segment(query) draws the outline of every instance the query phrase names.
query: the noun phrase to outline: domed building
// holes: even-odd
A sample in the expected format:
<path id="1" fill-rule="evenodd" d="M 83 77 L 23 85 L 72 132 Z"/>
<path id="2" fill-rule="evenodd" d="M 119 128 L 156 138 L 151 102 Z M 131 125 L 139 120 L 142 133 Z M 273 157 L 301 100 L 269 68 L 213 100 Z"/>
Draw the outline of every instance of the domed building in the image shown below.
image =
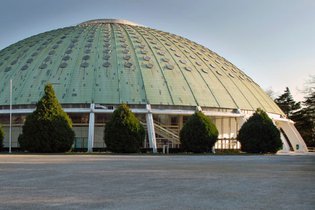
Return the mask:
<path id="1" fill-rule="evenodd" d="M 50 31 L 27 38 L 0 51 L 0 123 L 4 126 L 6 134 L 5 146 L 8 147 L 9 123 L 9 112 L 12 111 L 12 148 L 19 148 L 17 139 L 21 131 L 25 116 L 33 111 L 36 103 L 43 94 L 44 85 L 48 83 L 53 84 L 57 96 L 64 109 L 72 119 L 76 137 L 74 147 L 78 149 L 87 149 L 91 151 L 106 147 L 103 138 L 104 125 L 110 118 L 111 114 L 119 104 L 126 103 L 146 127 L 147 131 L 147 137 L 143 147 L 152 148 L 154 152 L 165 145 L 174 148 L 179 146 L 179 132 L 188 117 L 197 110 L 203 111 L 216 125 L 219 131 L 219 139 L 215 147 L 219 149 L 235 149 L 241 147 L 235 138 L 242 124 L 259 107 L 267 112 L 281 131 L 284 145 L 283 150 L 306 152 L 307 147 L 291 121 L 285 118 L 283 112 L 263 90 L 247 75 L 227 60 L 208 49 L 196 43 L 176 35 L 142 26 L 125 20 L 101 19 L 88 21 L 74 26 Z M 12 78 L 12 110 L 10 108 L 10 82 Z"/>

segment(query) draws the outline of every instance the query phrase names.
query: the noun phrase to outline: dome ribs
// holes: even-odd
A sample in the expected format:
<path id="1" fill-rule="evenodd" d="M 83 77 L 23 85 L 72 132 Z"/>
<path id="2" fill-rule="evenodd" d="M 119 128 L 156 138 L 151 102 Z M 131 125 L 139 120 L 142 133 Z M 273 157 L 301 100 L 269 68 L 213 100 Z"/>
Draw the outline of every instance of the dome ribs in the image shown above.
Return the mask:
<path id="1" fill-rule="evenodd" d="M 143 74 L 143 70 L 139 62 L 139 60 L 140 60 L 136 51 L 137 50 L 134 44 L 131 39 L 130 35 L 127 29 L 130 26 L 125 26 L 127 27 L 122 27 L 127 37 L 128 44 L 129 44 L 132 49 L 130 51 L 135 53 L 131 53 L 131 56 L 135 62 L 136 66 L 136 68 L 135 70 L 140 72 L 138 81 L 138 90 L 140 94 L 139 94 L 141 97 L 141 99 L 137 101 L 140 104 L 144 103 L 147 104 L 148 102 L 146 86 L 144 84 Z M 140 85 L 139 82 L 140 82 L 141 82 Z M 139 80 L 140 78 L 140 81 Z"/>
<path id="2" fill-rule="evenodd" d="M 118 52 L 117 39 L 115 29 L 113 24 L 110 24 L 112 36 L 113 44 L 113 52 L 115 55 L 115 64 L 116 64 L 113 69 L 114 70 L 116 70 L 115 75 L 116 73 L 117 81 L 117 89 L 116 89 L 118 93 L 118 101 L 115 103 L 121 104 L 123 102 L 121 94 L 121 89 L 122 91 L 121 84 L 120 74 L 119 71 L 120 71 L 119 66 L 120 64 L 118 58 Z"/>
<path id="3" fill-rule="evenodd" d="M 52 48 L 53 49 L 55 50 L 55 55 L 53 55 L 49 65 L 50 67 L 50 72 L 48 76 L 47 77 L 47 82 L 51 82 L 54 86 L 55 90 L 57 90 L 56 94 L 57 96 L 60 100 L 64 100 L 65 96 L 68 91 L 71 78 L 71 73 L 67 70 L 72 68 L 71 62 L 69 66 L 70 59 L 70 55 L 68 59 L 69 60 L 64 60 L 64 57 L 69 54 L 64 53 L 68 50 L 67 49 L 69 40 L 70 40 L 68 35 L 69 31 L 74 31 L 71 29 L 69 29 L 58 36 L 57 42 L 55 42 Z M 61 79 L 57 80 L 56 77 Z M 57 91 L 60 90 L 62 91 Z"/>
<path id="4" fill-rule="evenodd" d="M 219 106 L 220 107 L 224 108 L 228 108 L 237 106 L 233 98 L 223 84 L 216 74 L 209 68 L 207 64 L 205 64 L 203 60 L 192 50 L 196 48 L 196 43 L 190 41 L 184 38 L 180 38 L 183 40 L 183 51 L 190 62 L 192 63 L 193 67 L 199 71 L 197 65 L 197 61 L 198 63 L 199 61 L 198 66 L 206 65 L 205 67 L 209 69 L 208 74 L 202 76 L 204 81 L 206 81 L 207 85 L 211 88 L 211 92 L 213 95 Z"/>
<path id="5" fill-rule="evenodd" d="M 185 90 L 187 86 L 194 99 L 194 104 L 190 104 L 188 105 L 198 106 L 203 104 L 199 104 L 199 101 L 195 95 L 199 93 L 194 91 L 193 88 L 188 80 L 191 78 L 187 77 L 186 78 L 185 72 L 184 74 L 177 60 L 175 54 L 174 56 L 174 52 L 176 52 L 175 45 L 168 36 L 167 38 L 168 38 L 167 42 L 165 41 L 164 43 L 162 39 L 157 38 L 162 45 L 163 45 L 165 49 L 163 50 L 166 50 L 174 62 L 177 67 L 178 71 L 179 70 L 187 85 L 186 87 L 184 86 L 181 87 Z M 180 97 L 179 100 L 183 103 L 182 97 Z M 154 32 L 152 31 L 149 32 L 154 36 Z M 176 56 L 180 56 L 179 54 Z M 191 79 L 193 79 L 192 77 Z"/>
<path id="6" fill-rule="evenodd" d="M 86 43 L 91 30 L 92 30 L 92 27 L 79 27 L 82 29 L 76 33 L 78 34 L 74 34 L 74 37 L 71 37 L 71 42 L 75 45 L 71 48 L 75 51 L 71 54 L 73 58 L 72 61 L 74 65 L 73 64 L 73 69 L 70 70 L 71 78 L 69 78 L 68 85 L 68 89 L 67 89 L 64 101 L 67 103 L 70 101 L 77 103 L 80 103 L 80 101 L 86 102 L 90 100 L 84 96 L 86 95 L 83 95 L 85 86 L 84 85 L 86 81 L 86 69 L 81 66 L 83 62 L 82 61 L 83 56 L 85 55 L 84 52 L 84 47 Z M 59 76 L 57 81 L 61 81 Z"/>
<path id="7" fill-rule="evenodd" d="M 198 103 L 186 79 L 182 73 L 181 72 L 176 62 L 168 48 L 167 48 L 165 43 L 168 43 L 169 46 L 173 45 L 170 43 L 164 38 L 161 39 L 160 37 L 155 35 L 149 30 L 148 31 L 152 37 L 153 36 L 158 43 L 163 47 L 159 50 L 161 51 L 162 49 L 165 53 L 161 54 L 162 58 L 167 58 L 161 61 L 165 63 L 162 65 L 163 69 L 162 69 L 165 80 L 168 85 L 173 99 L 175 104 L 195 106 L 199 104 Z M 177 67 L 173 70 L 169 71 L 167 66 L 169 64 L 176 66 Z M 180 72 L 179 76 L 178 74 L 178 69 Z M 181 78 L 185 79 L 183 80 L 179 79 Z"/>
<path id="8" fill-rule="evenodd" d="M 106 99 L 110 100 L 110 98 L 105 96 L 110 92 L 106 87 L 106 83 L 108 83 L 109 77 L 109 69 L 107 69 L 111 66 L 109 61 L 110 57 L 110 56 L 105 53 L 110 51 L 110 49 L 106 49 L 109 51 L 105 51 L 105 43 L 106 45 L 107 43 L 109 48 L 110 46 L 109 42 L 105 42 L 105 33 L 107 36 L 109 32 L 108 25 L 103 24 L 105 25 L 99 25 L 97 28 L 97 36 L 96 49 L 95 51 L 96 55 L 94 59 L 98 63 L 94 63 L 96 64 L 93 71 L 93 95 L 91 100 L 96 103 L 104 104 L 102 103 L 104 103 L 103 98 L 108 98 Z M 108 56 L 108 60 L 104 63 L 104 58 L 106 54 Z M 107 65 L 103 64 L 107 63 Z"/>
<path id="9" fill-rule="evenodd" d="M 148 55 L 153 55 L 155 64 L 159 67 L 151 70 L 145 71 L 143 73 L 143 77 L 145 78 L 144 83 L 147 88 L 146 89 L 150 94 L 147 99 L 149 103 L 160 104 L 168 105 L 170 104 L 174 104 L 174 101 L 172 97 L 171 91 L 167 82 L 166 81 L 164 73 L 162 70 L 162 67 L 159 61 L 158 62 L 159 57 L 154 49 L 150 47 L 150 45 L 147 40 L 143 35 L 141 31 L 145 29 L 137 30 L 139 29 L 138 27 L 134 27 L 135 32 L 136 32 L 141 39 L 141 41 L 138 39 L 135 41 L 138 42 L 138 46 L 141 56 L 145 56 L 143 52 L 143 47 L 147 46 L 150 50 L 151 51 L 144 53 Z M 146 45 L 143 44 L 145 43 Z"/>
<path id="10" fill-rule="evenodd" d="M 97 25 L 93 27 L 95 32 L 94 33 L 93 38 L 91 35 L 87 41 L 92 45 L 90 47 L 86 47 L 85 54 L 89 56 L 90 56 L 90 62 L 92 65 L 90 69 L 89 67 L 88 75 L 86 75 L 87 81 L 91 81 L 86 83 L 86 89 L 85 87 L 86 93 L 86 97 L 87 99 L 90 95 L 90 103 L 92 103 L 96 101 L 96 93 L 102 88 L 98 86 L 97 85 L 96 78 L 100 71 L 99 67 L 101 66 L 102 62 L 101 58 L 100 60 L 100 56 L 102 49 L 102 45 L 99 45 L 100 41 L 100 37 L 102 37 L 101 31 L 101 27 Z"/>
<path id="11" fill-rule="evenodd" d="M 227 88 L 229 92 L 235 92 L 231 95 L 235 95 L 237 97 L 233 97 L 239 108 L 244 109 L 255 110 L 255 106 L 253 106 L 251 102 L 247 97 L 247 96 L 251 96 L 251 92 L 250 94 L 245 94 L 242 92 L 247 90 L 246 88 L 241 91 L 239 87 L 240 84 L 241 86 L 241 83 L 236 83 L 240 80 L 231 78 L 228 68 L 224 66 L 223 58 L 222 58 L 218 56 L 215 59 L 214 65 L 218 67 L 222 73 L 224 82 L 222 84 Z M 255 100 L 255 98 L 251 97 L 251 100 Z"/>
<path id="12" fill-rule="evenodd" d="M 251 105 L 247 106 L 244 106 L 244 99 L 246 100 L 242 94 L 232 81 L 230 79 L 226 73 L 222 70 L 220 62 L 214 58 L 212 58 L 207 61 L 202 60 L 202 62 L 206 62 L 211 70 L 214 76 L 220 83 L 227 93 L 231 98 L 235 104 L 237 108 L 245 109 L 250 108 L 251 108 Z M 226 103 L 222 108 L 230 108 Z M 197 53 L 195 53 L 196 56 L 199 57 L 201 56 Z M 223 95 L 221 93 L 219 97 Z"/>
<path id="13" fill-rule="evenodd" d="M 42 95 L 42 90 L 45 84 L 49 82 L 49 75 L 51 72 L 52 65 L 51 64 L 51 60 L 47 61 L 46 58 L 59 38 L 61 37 L 60 35 L 65 30 L 59 29 L 53 31 L 48 35 L 43 38 L 43 42 L 35 44 L 35 48 L 40 50 L 33 51 L 31 55 L 34 60 L 31 64 L 28 70 L 24 71 L 29 75 L 23 88 L 21 88 L 21 92 L 32 92 L 32 94 L 24 94 L 25 99 L 29 103 L 35 103 Z M 39 91 L 33 91 L 37 89 Z M 51 56 L 54 57 L 56 56 Z"/>
<path id="14" fill-rule="evenodd" d="M 282 113 L 282 111 L 267 95 L 259 86 L 252 82 L 252 83 L 248 84 L 254 89 L 252 90 L 256 92 L 256 95 L 259 95 L 262 100 L 265 101 L 264 106 L 261 108 L 269 112 L 277 113 Z"/>
<path id="15" fill-rule="evenodd" d="M 76 55 L 81 53 L 80 52 L 77 47 L 78 43 L 78 39 L 83 32 L 82 28 L 79 29 L 81 30 L 72 30 L 67 36 L 67 38 L 63 38 L 65 45 L 63 57 L 61 62 L 66 62 L 68 66 L 64 69 L 60 71 L 67 75 L 67 81 L 64 82 L 64 89 L 62 92 L 62 98 L 58 99 L 60 100 L 64 103 L 66 103 L 71 100 L 71 101 L 75 101 L 77 98 L 78 93 L 79 89 L 74 85 L 77 80 L 79 79 L 75 76 L 79 73 L 78 69 L 79 69 L 77 62 L 80 58 L 78 57 L 81 57 Z M 58 84 L 61 79 L 61 75 L 53 75 L 52 80 L 56 83 Z"/>
<path id="16" fill-rule="evenodd" d="M 21 81 L 18 87 L 17 86 L 15 82 L 13 82 L 13 87 L 15 91 L 15 95 L 20 97 L 18 97 L 15 101 L 15 96 L 12 100 L 13 104 L 18 103 L 24 97 L 23 95 L 23 91 L 25 91 L 25 86 L 30 83 L 29 79 L 30 79 L 32 75 L 28 72 L 29 71 L 33 68 L 33 65 L 29 65 L 27 71 L 23 71 L 19 69 L 19 63 L 15 63 L 12 67 L 10 65 L 10 69 L 11 70 L 6 73 L 5 80 L 2 84 L 4 84 L 4 88 L 9 87 L 8 84 L 10 79 L 19 78 L 20 82 Z M 27 43 L 25 43 L 24 48 L 27 48 L 27 50 L 20 50 L 19 55 L 23 54 L 23 58 L 24 56 L 25 58 L 26 63 L 28 59 L 28 53 L 32 58 L 31 54 L 35 52 L 38 47 L 39 41 L 41 41 L 45 42 L 41 36 L 41 33 L 40 35 L 34 36 L 31 37 L 26 39 Z M 16 57 L 10 53 L 11 55 L 6 57 L 2 60 L 6 61 L 4 65 L 1 66 L 4 66 L 9 65 Z M 9 89 L 8 91 L 4 91 L 4 92 L 5 93 L 0 95 L 4 95 L 5 101 L 9 102 Z M 9 47 L 4 50 L 10 50 L 17 44 L 14 44 Z M 32 40 L 36 40 L 37 45 L 36 43 Z M 30 44 L 27 42 L 31 42 L 31 45 L 27 45 Z M 27 52 L 31 50 L 31 52 L 27 53 Z M 22 63 L 24 61 L 21 61 L 21 65 Z"/>
<path id="17" fill-rule="evenodd" d="M 176 50 L 169 48 L 176 53 L 174 53 L 174 58 L 177 57 L 176 63 L 178 64 L 182 73 L 185 77 L 194 94 L 197 101 L 198 101 L 198 105 L 203 106 L 207 105 L 213 107 L 222 107 L 218 101 L 214 95 L 213 92 L 205 80 L 205 79 L 201 72 L 201 67 L 205 68 L 197 57 L 193 60 L 191 59 L 190 55 L 194 53 L 187 47 L 187 43 L 183 44 L 181 41 L 181 38 L 175 35 L 168 35 L 168 40 L 172 42 Z M 198 66 L 196 65 L 198 62 Z"/>
<path id="18" fill-rule="evenodd" d="M 138 79 L 136 72 L 136 68 L 134 58 L 132 54 L 132 50 L 128 44 L 126 38 L 127 36 L 125 32 L 119 24 L 111 24 L 113 31 L 115 34 L 115 44 L 117 59 L 117 72 L 119 84 L 119 89 L 125 91 L 120 91 L 120 103 L 129 103 L 134 104 L 140 102 L 142 97 L 139 91 Z M 126 56 L 130 56 L 127 58 Z"/>
<path id="19" fill-rule="evenodd" d="M 245 80 L 241 80 L 239 77 L 239 75 L 240 71 L 235 70 L 236 67 L 232 65 L 222 57 L 221 57 L 217 55 L 217 59 L 221 59 L 221 68 L 222 68 L 226 71 L 223 71 L 227 77 L 230 75 L 230 80 L 234 83 L 237 88 L 242 94 L 246 100 L 248 104 L 250 104 L 252 108 L 252 110 L 256 110 L 258 108 L 264 107 L 262 103 L 258 100 L 256 96 L 252 91 L 246 84 L 248 84 L 248 81 L 244 79 Z M 235 77 L 231 78 L 231 75 L 229 74 L 235 74 Z"/>
<path id="20" fill-rule="evenodd" d="M 194 42 L 176 35 L 118 20 L 101 19 L 90 21 L 74 26 L 50 31 L 36 35 L 16 43 L 0 51 L 0 91 L 4 94 L 0 94 L 0 105 L 7 105 L 9 101 L 8 81 L 12 78 L 14 95 L 12 104 L 31 104 L 36 102 L 42 93 L 42 86 L 48 82 L 53 83 L 60 102 L 64 104 L 83 104 L 93 102 L 103 104 L 114 104 L 127 103 L 141 106 L 146 103 L 153 105 L 194 106 L 199 105 L 206 109 L 231 109 L 254 110 L 259 107 L 270 113 L 282 114 L 281 110 L 274 103 L 255 82 L 235 66 L 214 52 Z"/>
<path id="21" fill-rule="evenodd" d="M 239 83 L 241 83 L 246 91 L 250 93 L 251 98 L 254 98 L 249 100 L 253 101 L 252 102 L 256 101 L 257 102 L 253 105 L 253 109 L 261 108 L 268 112 L 269 108 L 269 106 L 268 102 L 266 105 L 266 101 L 263 99 L 264 100 L 259 100 L 257 97 L 257 95 L 260 95 L 260 93 L 258 93 L 255 87 L 255 84 L 246 80 L 239 80 Z M 249 95 L 248 93 L 247 95 Z"/>
<path id="22" fill-rule="evenodd" d="M 248 100 L 252 102 L 251 103 L 255 102 L 254 103 L 252 106 L 255 111 L 258 108 L 262 108 L 270 105 L 265 103 L 267 102 L 264 100 L 262 101 L 257 98 L 257 94 L 260 95 L 257 91 L 254 86 L 255 85 L 254 83 L 249 81 L 247 76 L 243 76 L 245 75 L 244 72 L 243 72 L 231 63 L 223 58 L 225 64 L 229 66 L 228 67 L 229 72 L 232 68 L 232 71 L 236 74 L 237 80 L 236 80 L 238 84 L 242 85 L 244 89 L 242 89 L 242 90 L 247 93 L 243 96 L 246 96 L 250 98 Z M 216 53 L 216 57 L 220 57 L 217 55 Z"/>
<path id="23" fill-rule="evenodd" d="M 115 37 L 115 33 L 111 25 L 112 24 L 104 24 L 100 26 L 102 26 L 103 30 L 103 35 L 104 41 L 102 58 L 104 63 L 106 67 L 102 66 L 101 68 L 103 73 L 99 79 L 99 83 L 102 88 L 101 93 L 99 91 L 100 97 L 95 99 L 101 103 L 105 103 L 116 104 L 120 102 L 120 81 L 118 78 L 118 72 L 117 53 Z"/>

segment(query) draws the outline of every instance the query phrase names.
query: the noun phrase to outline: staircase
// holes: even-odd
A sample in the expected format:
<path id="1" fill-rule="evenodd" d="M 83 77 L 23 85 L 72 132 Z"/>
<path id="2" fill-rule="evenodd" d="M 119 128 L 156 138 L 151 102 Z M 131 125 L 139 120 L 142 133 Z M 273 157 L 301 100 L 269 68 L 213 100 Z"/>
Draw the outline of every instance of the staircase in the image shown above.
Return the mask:
<path id="1" fill-rule="evenodd" d="M 155 121 L 154 123 L 155 133 L 172 142 L 172 144 L 180 144 L 179 136 L 174 132 L 161 124 L 159 124 L 159 123 Z"/>
<path id="2" fill-rule="evenodd" d="M 173 131 L 159 123 L 155 121 L 154 120 L 154 124 L 155 134 L 156 134 L 160 136 L 165 139 L 169 140 L 169 141 L 176 145 L 180 144 L 179 136 Z M 142 125 L 146 127 L 146 123 L 142 122 L 141 123 Z"/>

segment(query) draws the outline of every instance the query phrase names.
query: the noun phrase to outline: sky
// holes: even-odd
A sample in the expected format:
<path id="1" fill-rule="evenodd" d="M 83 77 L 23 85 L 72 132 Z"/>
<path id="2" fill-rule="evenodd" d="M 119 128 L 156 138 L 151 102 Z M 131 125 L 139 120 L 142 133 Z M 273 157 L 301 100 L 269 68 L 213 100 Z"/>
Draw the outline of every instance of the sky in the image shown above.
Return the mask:
<path id="1" fill-rule="evenodd" d="M 302 101 L 304 96 L 301 91 L 306 81 L 310 79 L 310 75 L 315 75 L 315 0 L 84 0 L 0 0 L 0 50 L 18 41 L 37 34 L 59 28 L 75 25 L 88 20 L 101 18 L 116 19 L 125 19 L 152 28 L 172 33 L 187 38 L 204 46 L 224 57 L 243 71 L 265 90 L 271 89 L 275 92 L 275 96 L 282 94 L 285 87 L 289 87 L 296 101 Z"/>

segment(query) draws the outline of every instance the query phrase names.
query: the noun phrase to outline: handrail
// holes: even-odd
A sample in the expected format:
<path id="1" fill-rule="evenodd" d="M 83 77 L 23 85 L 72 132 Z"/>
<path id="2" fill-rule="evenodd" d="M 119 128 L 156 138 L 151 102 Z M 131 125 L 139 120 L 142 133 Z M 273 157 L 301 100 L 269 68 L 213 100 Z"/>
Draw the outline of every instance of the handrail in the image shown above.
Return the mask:
<path id="1" fill-rule="evenodd" d="M 167 133 L 176 138 L 179 138 L 179 136 L 175 134 L 171 131 L 170 131 L 163 127 L 159 125 L 156 125 L 155 123 L 155 127 Z"/>
<path id="2" fill-rule="evenodd" d="M 177 135 L 179 129 L 179 126 L 175 125 L 166 125 L 161 123 L 157 121 L 154 121 L 154 124 L 158 125 L 166 129 L 176 135 Z M 177 132 L 175 132 L 176 130 Z"/>
<path id="3" fill-rule="evenodd" d="M 154 123 L 154 127 L 156 131 L 156 133 L 172 142 L 176 144 L 180 144 L 179 136 L 173 132 L 162 126 L 155 122 Z M 146 123 L 140 121 L 143 126 L 146 126 Z"/>
<path id="4" fill-rule="evenodd" d="M 167 125 L 162 123 L 155 120 L 154 119 L 154 123 L 155 123 L 161 126 L 166 127 L 179 127 L 176 125 Z"/>
<path id="5" fill-rule="evenodd" d="M 170 141 L 171 141 L 176 144 L 179 144 L 180 143 L 179 138 L 179 137 L 171 132 L 170 132 L 167 130 L 157 125 L 155 125 L 156 132 L 160 135 L 166 138 Z"/>

